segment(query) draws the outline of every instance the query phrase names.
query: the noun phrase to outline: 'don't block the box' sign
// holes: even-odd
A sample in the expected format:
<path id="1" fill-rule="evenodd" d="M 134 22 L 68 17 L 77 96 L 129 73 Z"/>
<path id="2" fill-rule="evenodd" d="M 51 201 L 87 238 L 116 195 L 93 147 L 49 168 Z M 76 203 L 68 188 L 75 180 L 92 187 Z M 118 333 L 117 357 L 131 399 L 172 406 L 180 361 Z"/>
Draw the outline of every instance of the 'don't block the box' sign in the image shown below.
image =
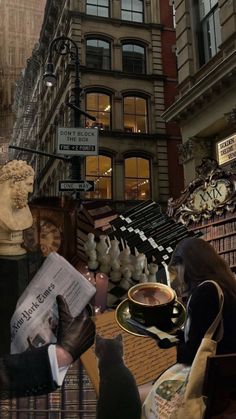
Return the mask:
<path id="1" fill-rule="evenodd" d="M 217 153 L 218 163 L 220 166 L 228 163 L 236 159 L 236 134 L 233 135 L 217 143 Z"/>

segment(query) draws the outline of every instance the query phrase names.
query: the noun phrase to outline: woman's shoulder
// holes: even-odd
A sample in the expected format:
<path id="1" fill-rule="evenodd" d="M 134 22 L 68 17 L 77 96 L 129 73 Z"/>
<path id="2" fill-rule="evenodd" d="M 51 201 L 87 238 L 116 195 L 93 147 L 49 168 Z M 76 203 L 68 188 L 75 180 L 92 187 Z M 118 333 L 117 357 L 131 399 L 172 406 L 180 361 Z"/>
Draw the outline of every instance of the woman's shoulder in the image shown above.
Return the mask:
<path id="1" fill-rule="evenodd" d="M 202 303 L 207 302 L 205 303 L 209 302 L 209 300 L 213 301 L 218 299 L 218 292 L 216 287 L 212 281 L 204 281 L 195 288 L 192 293 L 191 298 L 191 303 L 196 303 L 200 302 Z"/>

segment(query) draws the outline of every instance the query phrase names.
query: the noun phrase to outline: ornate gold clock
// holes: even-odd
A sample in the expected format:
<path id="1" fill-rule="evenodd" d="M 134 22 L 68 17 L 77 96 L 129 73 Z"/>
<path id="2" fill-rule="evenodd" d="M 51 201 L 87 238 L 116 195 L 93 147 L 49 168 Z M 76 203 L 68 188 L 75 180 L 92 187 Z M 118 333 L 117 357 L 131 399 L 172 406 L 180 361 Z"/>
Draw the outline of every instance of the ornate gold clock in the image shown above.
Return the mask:
<path id="1" fill-rule="evenodd" d="M 34 251 L 40 248 L 43 255 L 47 256 L 50 252 L 55 251 L 64 256 L 67 260 L 71 261 L 76 251 L 76 243 L 75 238 L 76 232 L 77 202 L 71 199 L 60 198 L 56 197 L 43 197 L 29 203 L 33 218 L 33 224 L 31 228 L 24 231 L 24 245 L 28 251 Z"/>

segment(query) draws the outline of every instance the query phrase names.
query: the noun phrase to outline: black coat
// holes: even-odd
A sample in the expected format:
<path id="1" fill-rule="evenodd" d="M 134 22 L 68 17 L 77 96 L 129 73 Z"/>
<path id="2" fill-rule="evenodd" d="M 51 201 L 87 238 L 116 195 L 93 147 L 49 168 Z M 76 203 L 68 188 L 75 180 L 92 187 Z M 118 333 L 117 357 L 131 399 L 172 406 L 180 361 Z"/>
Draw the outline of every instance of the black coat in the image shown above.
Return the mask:
<path id="1" fill-rule="evenodd" d="M 49 358 L 48 353 L 48 345 L 40 348 L 13 355 L 7 355 L 0 358 L 0 398 L 21 397 L 26 396 L 47 394 L 57 389 L 57 385 L 53 380 Z"/>
<path id="2" fill-rule="evenodd" d="M 191 364 L 194 358 L 198 348 L 205 333 L 215 318 L 219 310 L 219 300 L 216 287 L 212 284 L 208 282 L 196 288 L 191 295 L 187 311 L 187 319 L 189 320 L 188 337 L 187 341 L 185 343 L 183 334 L 179 333 L 178 336 L 181 340 L 177 347 L 177 362 Z M 217 346 L 217 354 L 227 354 L 236 352 L 236 329 L 235 325 L 236 317 L 236 298 L 228 295 L 224 295 L 225 299 L 224 303 L 223 314 L 224 334 L 222 339 Z"/>

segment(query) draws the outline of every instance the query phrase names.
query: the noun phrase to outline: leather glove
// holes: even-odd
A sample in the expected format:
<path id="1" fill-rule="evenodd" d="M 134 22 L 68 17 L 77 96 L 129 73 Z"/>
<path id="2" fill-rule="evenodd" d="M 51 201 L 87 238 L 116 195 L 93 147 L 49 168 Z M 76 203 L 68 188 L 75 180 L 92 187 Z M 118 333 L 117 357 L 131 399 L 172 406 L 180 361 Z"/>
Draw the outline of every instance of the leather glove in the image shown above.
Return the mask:
<path id="1" fill-rule="evenodd" d="M 78 358 L 94 343 L 95 333 L 95 325 L 91 318 L 90 318 L 86 309 L 84 309 L 80 315 L 74 318 L 71 314 L 68 306 L 63 296 L 59 295 L 56 298 L 58 306 L 59 320 L 57 335 L 57 344 L 63 348 L 70 353 L 74 361 Z"/>

